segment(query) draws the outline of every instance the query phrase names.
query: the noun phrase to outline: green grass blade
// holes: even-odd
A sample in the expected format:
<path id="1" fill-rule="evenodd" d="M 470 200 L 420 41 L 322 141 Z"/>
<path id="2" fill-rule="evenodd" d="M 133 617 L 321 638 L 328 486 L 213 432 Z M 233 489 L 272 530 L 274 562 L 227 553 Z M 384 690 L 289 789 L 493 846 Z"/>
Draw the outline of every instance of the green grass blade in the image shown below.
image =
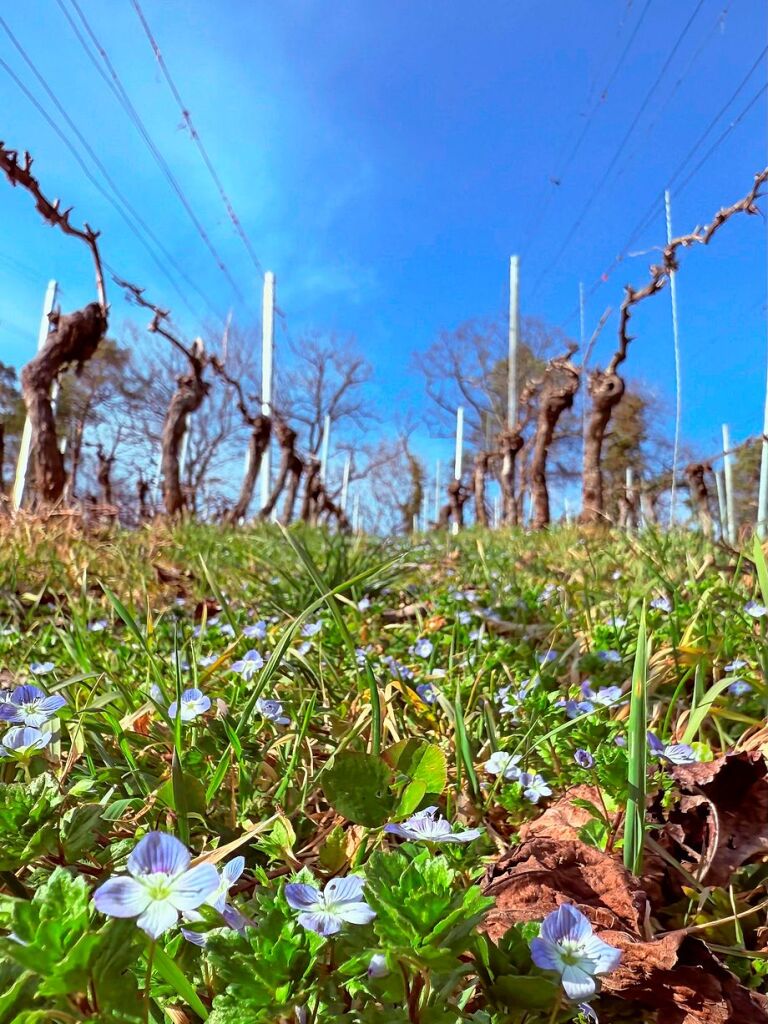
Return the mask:
<path id="1" fill-rule="evenodd" d="M 628 792 L 624 839 L 624 866 L 637 876 L 642 869 L 647 778 L 647 682 L 648 648 L 645 607 L 642 608 L 632 680 L 628 734 Z"/>

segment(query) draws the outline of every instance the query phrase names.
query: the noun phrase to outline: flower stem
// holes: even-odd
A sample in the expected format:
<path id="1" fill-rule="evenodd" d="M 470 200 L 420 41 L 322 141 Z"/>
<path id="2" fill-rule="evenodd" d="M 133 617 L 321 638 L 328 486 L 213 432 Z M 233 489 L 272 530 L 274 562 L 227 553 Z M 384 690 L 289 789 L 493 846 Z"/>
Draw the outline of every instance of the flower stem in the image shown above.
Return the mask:
<path id="1" fill-rule="evenodd" d="M 143 1018 L 143 1024 L 148 1024 L 149 1020 L 151 982 L 155 947 L 155 940 L 151 939 L 147 953 L 147 965 L 145 979 L 144 995 Z"/>
<path id="2" fill-rule="evenodd" d="M 555 1024 L 562 1004 L 562 989 L 558 988 L 557 995 L 553 1006 L 551 1015 L 550 1015 L 548 1024 Z"/>

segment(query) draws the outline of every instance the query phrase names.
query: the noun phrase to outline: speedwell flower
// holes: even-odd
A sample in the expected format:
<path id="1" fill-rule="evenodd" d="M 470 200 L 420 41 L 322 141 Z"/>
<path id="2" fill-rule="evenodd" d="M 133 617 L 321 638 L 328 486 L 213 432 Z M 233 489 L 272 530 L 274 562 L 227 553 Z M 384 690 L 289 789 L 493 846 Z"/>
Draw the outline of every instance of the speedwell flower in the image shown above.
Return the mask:
<path id="1" fill-rule="evenodd" d="M 517 767 L 517 763 L 521 760 L 521 755 L 513 755 L 507 752 L 501 751 L 495 751 L 485 763 L 484 768 L 487 773 L 497 776 L 501 775 L 505 780 L 512 781 L 519 779 L 522 771 Z"/>
<path id="2" fill-rule="evenodd" d="M 248 650 L 242 658 L 232 663 L 231 670 L 237 672 L 246 680 L 250 680 L 255 674 L 259 670 L 264 667 L 264 659 L 260 652 L 256 650 Z"/>
<path id="3" fill-rule="evenodd" d="M 737 679 L 727 687 L 727 692 L 735 696 L 742 696 L 752 691 L 752 686 L 744 680 Z"/>
<path id="4" fill-rule="evenodd" d="M 173 700 L 168 709 L 168 714 L 171 719 L 175 719 L 178 714 L 181 721 L 192 721 L 210 709 L 211 703 L 210 698 L 197 688 L 191 688 L 182 692 L 179 702 Z"/>
<path id="5" fill-rule="evenodd" d="M 0 720 L 27 725 L 36 728 L 48 721 L 59 710 L 67 703 L 61 695 L 46 696 L 42 690 L 33 684 L 26 684 L 16 688 L 11 695 L 9 700 L 0 704 Z"/>
<path id="6" fill-rule="evenodd" d="M 746 667 L 748 663 L 744 659 L 736 658 L 734 660 L 724 666 L 724 672 L 733 672 L 738 671 Z"/>
<path id="7" fill-rule="evenodd" d="M 55 664 L 49 660 L 45 662 L 33 662 L 29 664 L 29 671 L 36 675 L 40 675 L 47 674 L 54 670 Z"/>
<path id="8" fill-rule="evenodd" d="M 537 967 L 559 973 L 565 995 L 572 1000 L 585 1000 L 594 996 L 597 990 L 596 976 L 612 972 L 618 966 L 621 956 L 620 950 L 603 941 L 595 935 L 588 919 L 575 907 L 569 904 L 563 904 L 544 919 L 539 937 L 533 939 L 530 944 L 532 958 Z"/>
<path id="9" fill-rule="evenodd" d="M 101 632 L 107 629 L 109 625 L 108 619 L 98 619 L 88 623 L 87 630 L 91 632 Z"/>
<path id="10" fill-rule="evenodd" d="M 649 731 L 647 737 L 648 749 L 652 757 L 674 765 L 685 765 L 695 763 L 699 760 L 692 747 L 686 744 L 665 744 Z"/>
<path id="11" fill-rule="evenodd" d="M 768 614 L 768 609 L 764 606 L 753 600 L 749 600 L 744 606 L 744 611 L 751 616 L 755 618 L 760 618 Z"/>
<path id="12" fill-rule="evenodd" d="M 9 757 L 18 760 L 26 760 L 39 750 L 43 749 L 52 739 L 52 733 L 42 733 L 38 728 L 23 726 L 14 726 L 6 732 L 0 745 L 0 757 Z"/>
<path id="13" fill-rule="evenodd" d="M 421 658 L 428 659 L 432 653 L 434 648 L 432 641 L 427 638 L 420 638 L 413 646 L 409 648 L 409 652 Z"/>
<path id="14" fill-rule="evenodd" d="M 219 873 L 211 863 L 202 863 L 190 869 L 190 853 L 184 845 L 172 835 L 159 832 L 149 832 L 137 845 L 127 859 L 127 875 L 112 877 L 102 884 L 93 895 L 93 903 L 101 913 L 118 918 L 137 918 L 136 923 L 154 940 L 177 923 L 180 913 L 197 910 L 220 885 Z"/>
<path id="15" fill-rule="evenodd" d="M 257 711 L 266 719 L 278 725 L 286 725 L 290 724 L 290 717 L 283 714 L 283 709 L 282 702 L 274 699 L 258 698 L 255 706 Z"/>
<path id="16" fill-rule="evenodd" d="M 581 748 L 576 750 L 574 757 L 576 764 L 583 768 L 588 769 L 594 767 L 594 757 L 588 750 Z"/>
<path id="17" fill-rule="evenodd" d="M 290 883 L 285 886 L 285 896 L 290 908 L 300 911 L 298 921 L 305 928 L 324 936 L 336 934 L 344 923 L 367 924 L 375 918 L 376 913 L 363 899 L 364 878 L 356 875 L 350 875 L 344 878 L 333 879 L 327 883 L 322 893 L 314 886 L 304 883 Z"/>
<path id="18" fill-rule="evenodd" d="M 242 856 L 238 856 L 223 866 L 220 874 L 218 887 L 204 900 L 205 905 L 212 907 L 220 913 L 229 927 L 239 931 L 243 930 L 246 920 L 235 908 L 229 906 L 227 902 L 229 891 L 236 883 L 242 874 L 245 866 L 245 860 Z M 182 928 L 182 933 L 187 940 L 198 946 L 205 946 L 207 937 L 205 933 Z M 183 912 L 184 921 L 195 923 L 202 921 L 203 917 L 196 909 Z"/>
<path id="19" fill-rule="evenodd" d="M 482 828 L 467 829 L 462 832 L 453 832 L 450 822 L 441 816 L 439 809 L 435 806 L 430 806 L 416 813 L 400 824 L 389 823 L 384 826 L 384 831 L 407 840 L 416 841 L 460 843 L 470 842 L 482 834 Z"/>
<path id="20" fill-rule="evenodd" d="M 552 789 L 541 775 L 537 773 L 526 773 L 520 774 L 519 781 L 523 791 L 523 795 L 525 799 L 534 804 L 538 804 L 541 798 L 552 795 Z"/>
<path id="21" fill-rule="evenodd" d="M 417 685 L 416 691 L 422 702 L 429 705 L 434 704 L 437 700 L 437 692 L 432 684 L 428 682 Z"/>
<path id="22" fill-rule="evenodd" d="M 322 628 L 322 621 L 317 621 L 313 623 L 305 623 L 301 628 L 300 635 L 305 638 L 311 637 L 317 634 Z"/>
<path id="23" fill-rule="evenodd" d="M 243 630 L 243 634 L 246 638 L 262 640 L 266 639 L 267 635 L 267 624 L 263 619 L 253 624 L 246 626 Z"/>
<path id="24" fill-rule="evenodd" d="M 670 613 L 672 610 L 672 605 L 668 597 L 663 595 L 653 599 L 650 603 L 650 607 L 665 613 Z"/>

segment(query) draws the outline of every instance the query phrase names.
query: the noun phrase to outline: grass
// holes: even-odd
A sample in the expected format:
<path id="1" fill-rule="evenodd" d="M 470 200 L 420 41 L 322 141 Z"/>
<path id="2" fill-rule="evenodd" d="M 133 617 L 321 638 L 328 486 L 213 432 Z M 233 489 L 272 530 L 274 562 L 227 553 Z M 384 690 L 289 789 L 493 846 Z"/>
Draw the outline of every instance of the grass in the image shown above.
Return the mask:
<path id="1" fill-rule="evenodd" d="M 649 755 L 645 734 L 650 727 L 664 744 L 691 744 L 699 760 L 711 760 L 759 732 L 768 709 L 763 621 L 744 612 L 745 602 L 768 591 L 768 571 L 758 544 L 741 560 L 713 550 L 691 533 L 615 535 L 566 529 L 539 536 L 469 531 L 459 536 L 383 541 L 267 527 L 233 530 L 189 524 L 83 537 L 66 525 L 26 523 L 6 530 L 0 550 L 0 681 L 7 689 L 29 680 L 31 663 L 51 661 L 54 669 L 31 680 L 66 699 L 54 741 L 27 761 L 0 760 L 7 805 L 18 799 L 23 811 L 0 810 L 4 896 L 0 900 L 0 930 L 17 933 L 22 917 L 28 948 L 0 936 L 0 973 L 9 996 L 0 995 L 0 1024 L 52 1020 L 133 1021 L 125 1007 L 138 993 L 152 1020 L 234 1022 L 300 1019 L 318 1023 L 345 1013 L 353 1020 L 523 1022 L 576 1019 L 576 1010 L 553 999 L 552 975 L 533 967 L 524 946 L 506 954 L 527 994 L 513 1009 L 487 971 L 477 945 L 483 872 L 547 806 L 580 785 L 597 793 L 579 835 L 590 844 L 618 854 L 636 875 L 658 839 L 646 819 L 649 802 L 670 800 L 671 773 Z M 137 839 L 151 828 L 177 835 L 197 857 L 245 856 L 246 870 L 231 899 L 258 928 L 224 935 L 212 909 L 195 927 L 214 930 L 204 953 L 171 930 L 159 941 L 148 971 L 139 929 L 98 915 L 88 900 L 95 886 L 120 869 Z M 752 923 L 734 915 L 760 903 L 764 870 L 751 864 L 722 887 L 700 887 L 687 903 L 659 910 L 655 925 L 661 930 L 733 916 L 735 926 L 711 936 L 722 958 L 751 989 L 764 985 Z M 281 893 L 285 878 L 307 870 L 318 883 L 353 870 L 365 874 L 378 914 L 375 925 L 345 928 L 341 940 L 328 942 L 301 929 Z M 396 848 L 381 826 L 436 803 L 457 830 L 480 827 L 482 837 L 465 845 Z M 46 915 L 30 924 L 22 892 L 40 901 L 66 899 L 78 958 L 46 960 L 38 950 L 57 946 Z M 519 781 L 492 775 L 483 767 L 495 750 L 519 756 L 518 767 L 552 791 L 534 802 Z M 167 706 L 192 685 L 212 700 L 209 712 L 191 721 L 168 717 Z M 250 648 L 261 652 L 265 665 L 249 679 L 230 668 Z M 388 908 L 388 899 L 408 908 L 412 884 L 426 901 L 423 918 Z M 391 970 L 387 980 L 368 979 L 367 962 L 382 949 Z M 264 711 L 264 699 L 278 700 L 289 725 L 277 725 Z M 469 921 L 438 940 L 438 920 Z M 264 621 L 263 640 L 244 633 Z M 751 689 L 732 693 L 736 673 Z M 671 611 L 652 606 L 655 597 L 666 597 Z M 746 663 L 738 673 L 724 668 L 737 658 Z M 431 900 L 440 913 L 426 930 Z"/>

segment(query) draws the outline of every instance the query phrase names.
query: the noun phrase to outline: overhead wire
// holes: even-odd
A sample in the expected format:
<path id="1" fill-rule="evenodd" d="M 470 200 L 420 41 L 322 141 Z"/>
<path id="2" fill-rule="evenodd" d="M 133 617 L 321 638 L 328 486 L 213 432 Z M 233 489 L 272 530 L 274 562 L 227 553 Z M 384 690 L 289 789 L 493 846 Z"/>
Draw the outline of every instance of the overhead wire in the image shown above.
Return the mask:
<path id="1" fill-rule="evenodd" d="M 600 194 L 644 113 L 650 103 L 654 93 L 670 66 L 694 22 L 703 7 L 705 0 L 698 0 L 696 7 L 687 20 L 662 66 L 643 98 L 641 103 L 598 183 L 591 191 L 579 214 L 562 241 L 555 255 L 547 266 L 543 268 L 534 285 L 529 298 L 533 298 L 546 276 L 554 270 Z"/>
<path id="2" fill-rule="evenodd" d="M 174 268 L 181 278 L 198 296 L 215 316 L 219 315 L 214 303 L 190 277 L 119 188 L 103 163 L 44 77 L 2 17 L 0 15 L 0 27 L 5 31 L 57 110 L 103 177 L 116 198 L 117 202 L 92 175 L 73 143 L 16 74 L 5 61 L 0 60 L 0 65 L 70 151 L 89 180 L 101 195 L 114 207 L 166 277 L 185 303 L 189 311 L 194 314 L 185 293 L 136 226 L 137 223 L 161 253 L 166 261 Z"/>
<path id="3" fill-rule="evenodd" d="M 557 170 L 548 180 L 544 187 L 550 186 L 543 198 L 534 204 L 531 218 L 523 236 L 524 240 L 520 248 L 526 255 L 532 240 L 531 236 L 535 226 L 540 225 L 557 190 L 567 174 L 573 161 L 577 155 L 598 111 L 604 104 L 613 85 L 629 54 L 653 0 L 646 0 L 644 7 L 606 83 L 603 87 L 596 102 L 587 116 L 574 144 L 569 153 L 561 170 Z M 559 157 L 555 166 L 561 165 Z"/>
<path id="4" fill-rule="evenodd" d="M 264 270 L 253 245 L 244 228 L 225 189 L 221 179 L 194 123 L 188 106 L 183 100 L 138 0 L 131 0 L 132 4 L 147 37 L 167 84 L 179 107 L 183 119 L 207 169 L 217 189 L 228 215 L 256 270 L 263 278 Z"/>
<path id="5" fill-rule="evenodd" d="M 99 56 L 107 69 L 108 73 L 103 69 L 81 33 L 63 0 L 57 0 L 57 4 L 64 14 L 82 47 L 102 78 L 115 96 L 182 205 L 200 237 L 220 270 L 242 303 L 246 302 L 242 292 L 222 257 L 219 253 L 167 161 L 157 146 L 132 101 L 106 50 L 95 33 L 77 0 L 69 0 Z"/>

